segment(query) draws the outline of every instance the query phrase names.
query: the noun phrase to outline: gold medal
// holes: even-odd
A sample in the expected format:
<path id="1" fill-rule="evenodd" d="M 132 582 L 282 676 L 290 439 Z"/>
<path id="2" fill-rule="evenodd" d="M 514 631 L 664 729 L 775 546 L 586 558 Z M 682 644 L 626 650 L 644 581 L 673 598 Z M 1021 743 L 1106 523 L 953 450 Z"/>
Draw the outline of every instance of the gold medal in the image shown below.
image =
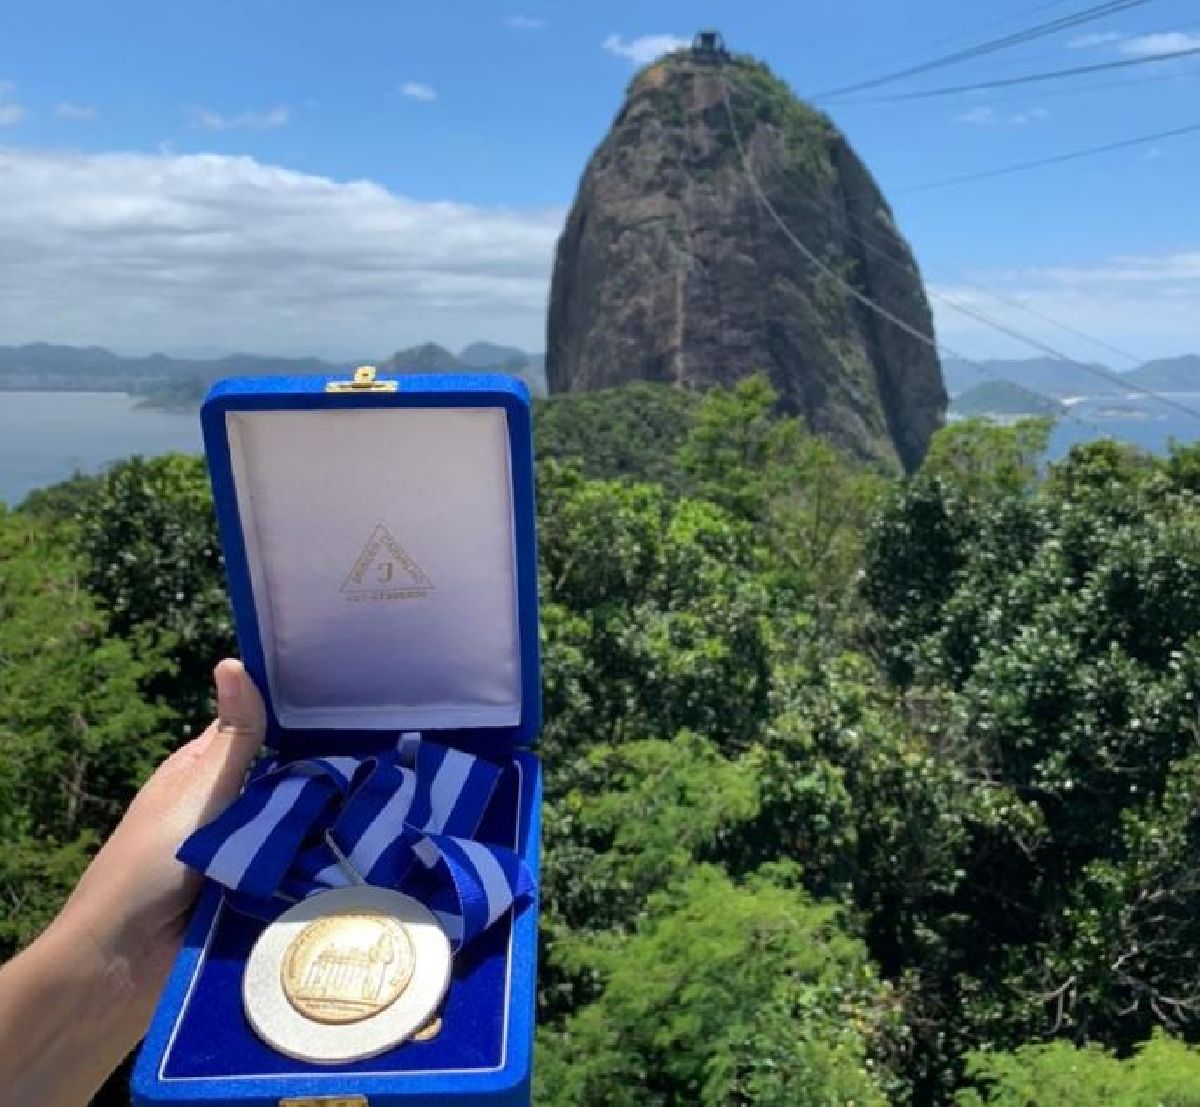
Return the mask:
<path id="1" fill-rule="evenodd" d="M 313 895 L 288 910 L 266 928 L 251 951 L 242 985 L 246 1014 L 258 1036 L 287 1056 L 319 1063 L 335 1063 L 370 1058 L 407 1040 L 432 1021 L 448 989 L 451 967 L 450 942 L 431 912 L 413 898 L 382 888 L 360 885 Z"/>
<path id="2" fill-rule="evenodd" d="M 413 947 L 401 922 L 389 916 L 377 913 L 354 912 L 327 916 L 311 922 L 297 935 L 285 953 L 281 969 L 281 983 L 286 998 L 300 1014 L 319 1022 L 333 1024 L 353 1023 L 377 1014 L 399 998 L 412 978 L 414 967 Z"/>

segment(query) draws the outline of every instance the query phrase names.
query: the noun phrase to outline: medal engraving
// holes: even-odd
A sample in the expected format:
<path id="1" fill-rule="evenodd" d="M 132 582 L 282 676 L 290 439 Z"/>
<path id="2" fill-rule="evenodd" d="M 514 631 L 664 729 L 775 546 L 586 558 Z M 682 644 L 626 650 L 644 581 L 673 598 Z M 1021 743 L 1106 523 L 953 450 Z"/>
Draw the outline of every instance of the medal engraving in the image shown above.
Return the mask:
<path id="1" fill-rule="evenodd" d="M 450 941 L 434 915 L 416 899 L 388 889 L 360 885 L 313 894 L 287 910 L 262 930 L 250 953 L 241 985 L 246 1016 L 257 1035 L 282 1054 L 308 1062 L 332 1064 L 374 1057 L 403 1043 L 435 1019 L 450 985 L 452 958 Z"/>
<path id="2" fill-rule="evenodd" d="M 346 913 L 318 919 L 308 924 L 290 944 L 281 966 L 281 981 L 285 997 L 299 1013 L 318 1022 L 329 1024 L 355 1023 L 379 1013 L 398 999 L 412 979 L 415 961 L 412 945 L 402 923 L 393 918 L 375 913 Z"/>

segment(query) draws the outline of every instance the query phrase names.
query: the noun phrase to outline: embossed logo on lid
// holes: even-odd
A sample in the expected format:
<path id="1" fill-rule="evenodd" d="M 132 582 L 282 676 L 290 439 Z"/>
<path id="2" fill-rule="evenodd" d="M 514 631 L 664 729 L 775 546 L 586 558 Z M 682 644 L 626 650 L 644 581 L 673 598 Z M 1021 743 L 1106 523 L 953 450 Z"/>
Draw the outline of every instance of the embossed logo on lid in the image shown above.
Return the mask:
<path id="1" fill-rule="evenodd" d="M 375 527 L 340 590 L 346 600 L 360 602 L 423 598 L 434 590 L 434 585 L 426 573 L 404 549 L 381 521 Z"/>

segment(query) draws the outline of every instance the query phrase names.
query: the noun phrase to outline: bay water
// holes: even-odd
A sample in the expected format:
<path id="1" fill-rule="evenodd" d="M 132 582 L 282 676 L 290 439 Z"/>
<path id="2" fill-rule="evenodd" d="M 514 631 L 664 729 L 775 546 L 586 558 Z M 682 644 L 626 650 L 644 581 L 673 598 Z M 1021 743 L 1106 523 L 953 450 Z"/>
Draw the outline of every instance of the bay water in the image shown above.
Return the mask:
<path id="1" fill-rule="evenodd" d="M 77 471 L 94 474 L 115 461 L 136 454 L 152 456 L 172 451 L 201 452 L 202 446 L 197 412 L 180 413 L 138 408 L 136 399 L 121 393 L 27 391 L 0 393 L 0 500 L 14 507 L 33 489 L 64 480 Z M 1110 436 L 1162 454 L 1171 440 L 1186 444 L 1200 440 L 1200 394 L 1183 393 L 1168 396 L 1177 406 L 1142 396 L 1083 398 L 1071 405 L 1071 416 L 1058 421 L 1051 438 L 1047 456 L 1052 460 L 1062 457 L 1073 444 L 1102 436 Z"/>
<path id="2" fill-rule="evenodd" d="M 202 452 L 198 414 L 138 409 L 137 400 L 123 393 L 29 391 L 25 392 L 0 392 L 0 500 L 14 507 L 33 489 L 62 481 L 77 471 L 94 474 L 116 460 L 136 454 L 151 456 L 173 451 Z"/>

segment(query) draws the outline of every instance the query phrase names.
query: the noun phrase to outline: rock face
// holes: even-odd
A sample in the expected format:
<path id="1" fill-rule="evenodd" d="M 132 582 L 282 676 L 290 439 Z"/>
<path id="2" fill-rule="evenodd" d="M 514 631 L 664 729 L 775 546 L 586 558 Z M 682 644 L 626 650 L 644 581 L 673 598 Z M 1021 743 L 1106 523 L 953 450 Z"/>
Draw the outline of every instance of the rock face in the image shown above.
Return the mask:
<path id="1" fill-rule="evenodd" d="M 811 428 L 861 456 L 913 469 L 945 413 L 946 396 L 936 351 L 859 302 L 831 273 L 924 336 L 933 334 L 931 316 L 915 261 L 869 171 L 828 119 L 800 102 L 760 64 L 742 58 L 717 66 L 681 50 L 644 69 L 631 84 L 626 102 L 587 166 L 558 247 L 550 303 L 547 368 L 551 393 L 594 390 L 641 378 L 701 389 L 765 370 L 787 410 L 804 415 Z M 820 260 L 825 273 L 793 244 L 757 196 L 735 144 L 722 83 L 754 176 L 790 233 Z"/>

